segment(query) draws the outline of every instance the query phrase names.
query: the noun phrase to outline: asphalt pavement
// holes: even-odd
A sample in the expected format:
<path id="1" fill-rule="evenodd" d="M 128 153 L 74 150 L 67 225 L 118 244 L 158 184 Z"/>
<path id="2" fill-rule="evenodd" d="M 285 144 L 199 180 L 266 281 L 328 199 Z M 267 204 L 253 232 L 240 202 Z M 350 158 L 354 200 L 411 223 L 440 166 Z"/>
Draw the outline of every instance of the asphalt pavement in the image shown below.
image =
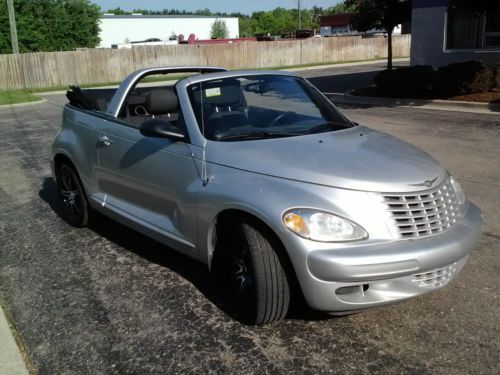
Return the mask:
<path id="1" fill-rule="evenodd" d="M 340 109 L 353 120 L 400 137 L 428 151 L 461 181 L 470 199 L 483 209 L 486 222 L 484 238 L 457 279 L 442 290 L 399 304 L 348 316 L 334 318 L 299 306 L 285 321 L 262 327 L 246 326 L 232 319 L 226 312 L 204 266 L 106 218 L 100 216 L 90 228 L 76 229 L 69 226 L 60 218 L 55 185 L 50 176 L 50 145 L 59 127 L 64 96 L 47 96 L 47 102 L 27 107 L 0 108 L 0 300 L 7 308 L 34 370 L 40 374 L 162 374 L 174 372 L 252 373 L 421 374 L 499 374 L 500 333 L 500 256 L 500 116 L 409 108 L 346 105 Z M 342 92 L 369 79 L 382 64 L 301 72 L 326 92 Z"/>

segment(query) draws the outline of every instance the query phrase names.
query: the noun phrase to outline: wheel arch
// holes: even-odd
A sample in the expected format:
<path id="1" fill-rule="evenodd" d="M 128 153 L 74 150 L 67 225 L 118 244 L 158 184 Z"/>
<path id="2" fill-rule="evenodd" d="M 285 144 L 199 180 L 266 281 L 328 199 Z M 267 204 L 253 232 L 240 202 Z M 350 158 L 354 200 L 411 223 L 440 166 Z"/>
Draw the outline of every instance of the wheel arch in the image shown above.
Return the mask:
<path id="1" fill-rule="evenodd" d="M 78 170 L 75 164 L 72 160 L 66 153 L 59 152 L 54 155 L 53 159 L 54 167 L 54 172 L 57 173 L 58 169 L 64 164 L 69 164 L 75 171 L 78 175 Z"/>
<path id="2" fill-rule="evenodd" d="M 289 282 L 291 288 L 301 292 L 301 290 L 294 267 L 289 254 L 283 242 L 272 226 L 267 223 L 265 217 L 262 213 L 253 211 L 239 207 L 237 208 L 226 208 L 222 210 L 216 215 L 208 232 L 208 268 L 212 269 L 214 260 L 223 249 L 217 246 L 221 237 L 220 232 L 237 223 L 245 222 L 251 224 L 257 229 L 262 232 L 271 243 L 277 254 L 287 275 Z"/>
<path id="3" fill-rule="evenodd" d="M 53 158 L 53 173 L 54 179 L 56 179 L 57 173 L 59 168 L 64 164 L 68 164 L 75 172 L 78 179 L 81 184 L 86 197 L 89 199 L 87 186 L 86 186 L 77 166 L 70 156 L 64 152 L 57 152 Z"/>

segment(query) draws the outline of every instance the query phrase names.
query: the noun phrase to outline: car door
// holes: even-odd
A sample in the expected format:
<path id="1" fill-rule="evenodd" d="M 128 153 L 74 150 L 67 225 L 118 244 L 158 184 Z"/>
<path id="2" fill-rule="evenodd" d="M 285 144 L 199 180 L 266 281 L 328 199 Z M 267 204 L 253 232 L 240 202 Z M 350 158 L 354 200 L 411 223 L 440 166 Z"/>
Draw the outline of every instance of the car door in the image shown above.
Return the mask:
<path id="1" fill-rule="evenodd" d="M 78 172 L 78 174 L 85 188 L 86 192 L 90 197 L 98 191 L 95 181 L 95 172 L 97 165 L 98 155 L 97 146 L 98 130 L 103 120 L 94 116 L 89 112 L 82 109 L 65 107 L 63 113 L 63 124 L 57 137 L 54 152 L 59 152 L 63 150 L 67 150 Z"/>
<path id="2" fill-rule="evenodd" d="M 194 184 L 200 184 L 201 180 L 191 153 L 189 144 L 171 139 L 146 137 L 141 134 L 138 128 L 119 120 L 109 120 L 101 127 L 99 135 L 97 181 L 102 197 L 101 205 L 116 217 L 178 250 L 194 256 L 196 239 L 196 195 L 193 188 Z"/>

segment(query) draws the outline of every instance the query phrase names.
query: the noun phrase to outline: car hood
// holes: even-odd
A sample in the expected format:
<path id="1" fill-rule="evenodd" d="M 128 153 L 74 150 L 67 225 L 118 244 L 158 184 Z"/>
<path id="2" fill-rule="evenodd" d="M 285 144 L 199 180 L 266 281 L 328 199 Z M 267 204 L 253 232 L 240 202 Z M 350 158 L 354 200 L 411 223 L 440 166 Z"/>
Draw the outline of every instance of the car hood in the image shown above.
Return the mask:
<path id="1" fill-rule="evenodd" d="M 431 156 L 412 145 L 387 134 L 361 126 L 344 130 L 310 135 L 282 138 L 232 142 L 209 142 L 206 149 L 206 157 L 209 162 L 262 174 L 316 184 L 349 189 L 380 192 L 399 192 L 418 191 L 428 189 L 423 182 L 431 179 L 434 187 L 446 178 L 447 172 Z"/>

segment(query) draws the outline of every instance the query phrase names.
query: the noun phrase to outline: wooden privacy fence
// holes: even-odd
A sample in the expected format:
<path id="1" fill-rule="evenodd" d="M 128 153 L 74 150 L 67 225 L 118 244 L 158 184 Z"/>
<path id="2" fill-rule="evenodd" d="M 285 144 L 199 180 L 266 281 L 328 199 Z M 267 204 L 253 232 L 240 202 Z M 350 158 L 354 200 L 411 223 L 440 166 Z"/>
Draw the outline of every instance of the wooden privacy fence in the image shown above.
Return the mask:
<path id="1" fill-rule="evenodd" d="M 0 55 L 0 89 L 46 88 L 76 84 L 96 84 L 120 81 L 134 70 L 147 67 L 168 66 L 203 65 L 220 66 L 231 69 L 281 67 L 308 64 L 319 64 L 366 60 L 387 57 L 386 38 L 381 37 L 371 38 L 362 38 L 358 36 L 351 36 L 268 42 L 244 42 L 228 44 L 151 46 L 135 47 L 131 49 L 93 49 L 78 51 L 34 53 L 15 55 Z M 409 57 L 411 35 L 394 36 L 393 45 L 393 57 Z"/>

